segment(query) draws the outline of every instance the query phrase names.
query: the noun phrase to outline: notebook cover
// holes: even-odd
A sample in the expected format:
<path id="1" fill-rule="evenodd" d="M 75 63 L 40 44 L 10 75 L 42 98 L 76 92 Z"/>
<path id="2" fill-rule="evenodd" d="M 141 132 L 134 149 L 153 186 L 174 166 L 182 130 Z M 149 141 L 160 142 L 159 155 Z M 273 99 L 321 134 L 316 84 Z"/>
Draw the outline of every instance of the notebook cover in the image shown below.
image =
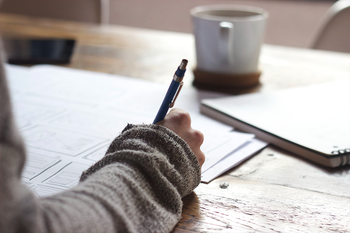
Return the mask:
<path id="1" fill-rule="evenodd" d="M 201 112 L 215 119 L 231 125 L 236 128 L 249 133 L 254 133 L 261 139 L 319 163 L 324 165 L 333 167 L 350 164 L 350 79 L 340 81 L 288 89 L 269 93 L 258 93 L 213 99 L 206 99 L 201 101 Z"/>

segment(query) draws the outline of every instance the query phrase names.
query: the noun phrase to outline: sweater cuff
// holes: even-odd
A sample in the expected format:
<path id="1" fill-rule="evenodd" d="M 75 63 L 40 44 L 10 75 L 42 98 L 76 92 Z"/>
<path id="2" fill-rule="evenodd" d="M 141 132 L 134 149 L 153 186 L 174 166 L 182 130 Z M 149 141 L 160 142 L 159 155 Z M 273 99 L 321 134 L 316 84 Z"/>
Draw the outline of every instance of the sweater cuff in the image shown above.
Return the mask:
<path id="1" fill-rule="evenodd" d="M 200 166 L 196 157 L 186 142 L 174 132 L 165 127 L 151 124 L 144 124 L 138 125 L 128 124 L 121 133 L 111 144 L 104 158 L 99 161 L 82 174 L 81 181 L 83 181 L 98 170 L 109 164 L 118 163 L 128 164 L 135 167 L 143 167 L 150 166 L 159 172 L 175 186 L 182 197 L 188 195 L 193 189 L 199 185 L 201 178 Z M 145 161 L 144 157 L 141 158 L 140 154 L 146 155 L 149 161 Z M 148 172 L 150 172 L 149 167 L 147 167 Z M 151 172 L 154 174 L 157 172 Z"/>

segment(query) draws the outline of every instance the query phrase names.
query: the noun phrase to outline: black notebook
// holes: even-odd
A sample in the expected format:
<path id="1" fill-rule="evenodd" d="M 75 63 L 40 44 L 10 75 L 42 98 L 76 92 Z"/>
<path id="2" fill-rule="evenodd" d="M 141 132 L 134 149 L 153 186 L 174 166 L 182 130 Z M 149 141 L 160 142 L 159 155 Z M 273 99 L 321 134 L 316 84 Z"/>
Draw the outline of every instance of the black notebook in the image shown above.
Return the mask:
<path id="1" fill-rule="evenodd" d="M 228 124 L 241 131 L 255 134 L 257 138 L 270 143 L 325 166 L 332 167 L 344 166 L 350 164 L 350 78 L 346 80 L 288 89 L 269 93 L 257 93 L 213 99 L 204 99 L 201 103 L 201 112 L 206 115 L 222 122 Z"/>

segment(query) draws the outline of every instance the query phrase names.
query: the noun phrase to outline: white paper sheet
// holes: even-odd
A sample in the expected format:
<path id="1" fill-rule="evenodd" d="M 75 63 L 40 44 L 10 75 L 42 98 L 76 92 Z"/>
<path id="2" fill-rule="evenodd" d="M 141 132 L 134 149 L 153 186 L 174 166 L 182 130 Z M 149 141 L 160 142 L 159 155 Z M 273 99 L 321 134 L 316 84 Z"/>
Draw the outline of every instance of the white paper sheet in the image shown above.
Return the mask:
<path id="1" fill-rule="evenodd" d="M 206 160 L 202 167 L 202 172 L 206 171 L 226 156 L 230 154 L 242 145 L 254 138 L 254 134 L 249 134 L 237 132 L 232 132 L 228 134 L 220 134 L 222 135 L 215 134 L 209 135 L 208 142 L 202 146 L 201 150 L 205 151 Z"/>
<path id="2" fill-rule="evenodd" d="M 151 123 L 155 116 L 167 90 L 168 86 L 126 77 L 71 69 L 47 65 L 37 66 L 30 68 L 6 65 L 10 88 L 12 96 L 16 121 L 25 141 L 28 153 L 22 180 L 39 196 L 51 195 L 76 185 L 79 179 L 81 172 L 103 157 L 110 143 L 121 131 L 128 124 Z M 201 149 L 206 155 L 205 171 L 240 146 L 251 139 L 255 135 L 233 132 L 231 127 L 213 120 L 199 113 L 199 103 L 202 98 L 223 96 L 218 94 L 198 91 L 193 88 L 183 88 L 174 106 L 182 108 L 191 114 L 192 122 L 192 127 L 203 132 L 205 139 Z M 252 155 L 247 153 L 246 157 Z"/>
<path id="3" fill-rule="evenodd" d="M 240 164 L 249 158 L 257 152 L 267 146 L 267 143 L 262 141 L 255 138 L 253 138 L 238 148 L 227 155 L 215 164 L 208 169 L 202 173 L 201 181 L 205 183 L 208 183 L 217 177 L 221 175 L 230 169 Z"/>

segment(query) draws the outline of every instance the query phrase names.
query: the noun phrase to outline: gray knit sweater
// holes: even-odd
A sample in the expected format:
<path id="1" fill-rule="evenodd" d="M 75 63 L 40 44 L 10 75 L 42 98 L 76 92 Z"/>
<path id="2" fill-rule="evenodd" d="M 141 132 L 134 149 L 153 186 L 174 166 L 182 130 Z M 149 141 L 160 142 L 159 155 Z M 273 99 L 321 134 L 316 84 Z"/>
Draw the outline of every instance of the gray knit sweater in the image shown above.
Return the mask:
<path id="1" fill-rule="evenodd" d="M 128 125 L 118 137 L 111 144 L 104 158 L 98 162 L 82 174 L 80 183 L 74 188 L 47 198 L 36 198 L 30 190 L 20 181 L 25 159 L 25 148 L 14 124 L 6 81 L 2 64 L 0 70 L 0 233 L 19 232 L 23 233 L 32 232 L 38 233 L 43 232 L 76 232 L 91 233 L 104 232 L 170 232 L 181 217 L 182 205 L 181 198 L 190 193 L 200 183 L 200 168 L 197 159 L 187 144 L 176 134 L 164 127 L 155 125 Z"/>

